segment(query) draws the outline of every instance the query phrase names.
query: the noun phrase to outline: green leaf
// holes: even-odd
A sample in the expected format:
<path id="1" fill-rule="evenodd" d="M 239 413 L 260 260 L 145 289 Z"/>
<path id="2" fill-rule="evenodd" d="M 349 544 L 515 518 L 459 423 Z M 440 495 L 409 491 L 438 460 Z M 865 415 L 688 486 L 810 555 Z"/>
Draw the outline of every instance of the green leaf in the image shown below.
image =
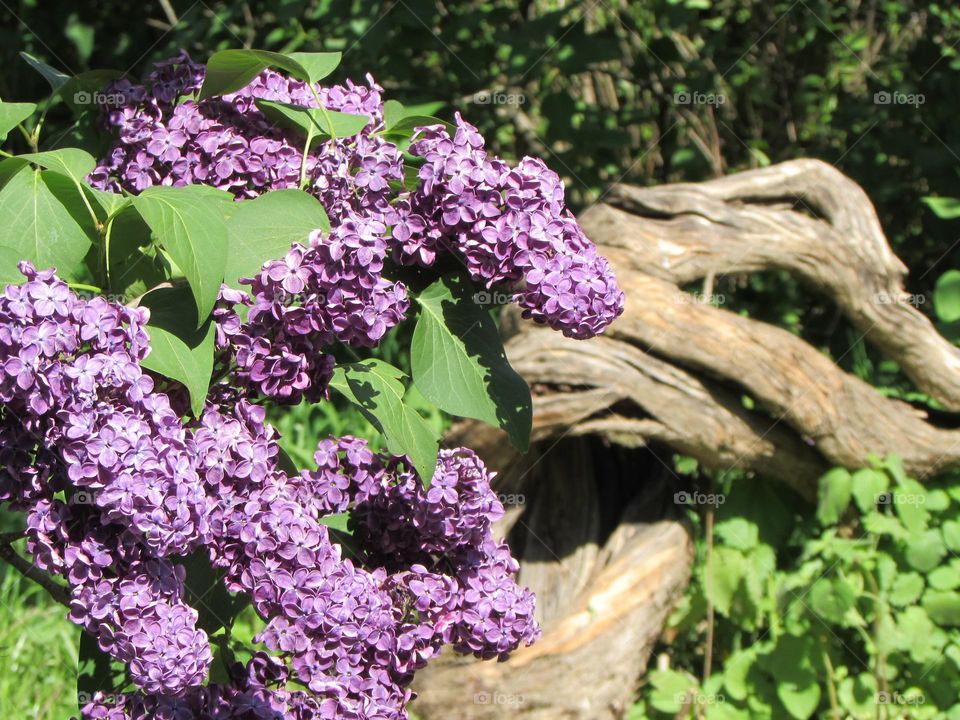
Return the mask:
<path id="1" fill-rule="evenodd" d="M 838 522 L 849 505 L 852 492 L 852 479 L 850 473 L 845 468 L 834 468 L 823 475 L 819 481 L 817 517 L 822 525 L 832 525 Z"/>
<path id="2" fill-rule="evenodd" d="M 217 299 L 223 278 L 228 244 L 226 223 L 222 211 L 216 206 L 225 201 L 213 197 L 204 189 L 194 186 L 180 187 L 150 187 L 133 198 L 133 204 L 151 229 L 155 241 L 161 245 L 183 272 L 190 286 L 197 308 L 197 328 L 206 321 Z"/>
<path id="3" fill-rule="evenodd" d="M 776 647 L 769 657 L 769 669 L 777 684 L 776 690 L 777 696 L 791 716 L 797 720 L 806 720 L 813 715 L 819 704 L 821 693 L 819 678 L 809 660 L 815 653 L 814 641 L 809 637 L 799 637 L 792 635 L 782 635 L 779 640 Z"/>
<path id="4" fill-rule="evenodd" d="M 58 91 L 70 80 L 69 76 L 54 68 L 25 52 L 20 52 L 20 56 L 49 83 L 54 92 Z"/>
<path id="5" fill-rule="evenodd" d="M 19 272 L 18 265 L 22 259 L 17 251 L 7 246 L 0 246 L 0 292 L 7 284 L 21 284 L 26 278 Z"/>
<path id="6" fill-rule="evenodd" d="M 68 210 L 56 197 L 41 174 L 24 165 L 7 183 L 0 193 L 0 215 L 3 219 L 3 235 L 0 242 L 41 269 L 56 267 L 60 277 L 69 280 L 76 279 L 80 273 L 84 257 L 91 247 L 90 239 Z"/>
<path id="7" fill-rule="evenodd" d="M 369 115 L 346 113 L 329 110 L 325 112 L 317 108 L 312 108 L 265 100 L 255 100 L 256 106 L 277 124 L 305 135 L 313 128 L 315 137 L 351 137 L 361 132 L 372 120 Z"/>
<path id="8" fill-rule="evenodd" d="M 712 566 L 712 578 L 706 575 L 706 567 L 704 581 L 707 591 L 712 597 L 713 602 L 718 612 L 725 616 L 729 616 L 734 598 L 747 571 L 747 565 L 741 552 L 725 547 L 718 547 L 715 551 Z"/>
<path id="9" fill-rule="evenodd" d="M 960 626 L 960 592 L 928 590 L 924 595 L 922 602 L 922 606 L 932 620 L 940 626 L 955 627 Z"/>
<path id="10" fill-rule="evenodd" d="M 11 157 L 0 160 L 0 189 L 4 188 L 11 179 L 19 173 L 22 169 L 28 165 L 27 161 L 17 157 Z"/>
<path id="11" fill-rule="evenodd" d="M 73 147 L 50 151 L 20 155 L 19 157 L 52 171 L 64 175 L 78 184 L 83 183 L 84 179 L 96 166 L 95 157 L 84 151 Z"/>
<path id="12" fill-rule="evenodd" d="M 127 675 L 125 663 L 113 660 L 111 656 L 101 650 L 96 639 L 84 630 L 80 635 L 78 651 L 77 696 L 78 706 L 81 710 L 93 697 L 98 692 L 108 694 L 119 694 L 133 689 Z"/>
<path id="13" fill-rule="evenodd" d="M 715 534 L 726 545 L 737 549 L 746 551 L 756 547 L 759 541 L 759 527 L 755 522 L 743 517 L 731 517 L 716 523 L 714 530 Z"/>
<path id="14" fill-rule="evenodd" d="M 90 209 L 85 202 L 81 186 L 62 173 L 46 170 L 40 170 L 41 179 L 60 204 L 68 211 L 78 225 L 82 228 L 91 244 L 98 244 L 99 236 L 95 218 L 91 214 Z"/>
<path id="15" fill-rule="evenodd" d="M 917 533 L 927 528 L 930 515 L 925 506 L 926 500 L 926 492 L 922 485 L 914 481 L 910 481 L 907 485 L 893 493 L 891 497 L 895 511 L 906 529 L 912 533 Z"/>
<path id="16" fill-rule="evenodd" d="M 293 52 L 286 54 L 289 59 L 295 62 L 306 71 L 306 75 L 297 78 L 312 83 L 316 83 L 330 75 L 340 64 L 343 54 L 339 52 Z"/>
<path id="17" fill-rule="evenodd" d="M 752 649 L 735 651 L 725 660 L 723 672 L 724 685 L 731 697 L 737 700 L 745 700 L 749 692 L 748 673 L 756 661 L 757 653 Z"/>
<path id="18" fill-rule="evenodd" d="M 863 516 L 862 523 L 865 530 L 871 534 L 876 535 L 888 535 L 895 538 L 903 539 L 909 536 L 909 534 L 898 519 L 880 512 L 872 511 Z"/>
<path id="19" fill-rule="evenodd" d="M 122 210 L 132 204 L 132 198 L 115 193 L 103 191 L 85 184 L 83 184 L 83 190 L 95 203 L 103 212 L 106 217 L 111 217 L 116 215 Z"/>
<path id="20" fill-rule="evenodd" d="M 158 247 L 152 242 L 150 228 L 133 206 L 129 205 L 120 209 L 112 221 L 111 239 L 109 246 L 109 291 L 124 304 L 140 296 L 168 279 L 167 268 Z M 190 317 L 194 316 L 196 312 L 195 308 L 191 308 Z"/>
<path id="21" fill-rule="evenodd" d="M 532 420 L 532 403 L 528 386 L 510 365 L 504 352 L 495 322 L 487 310 L 475 301 L 472 285 L 463 276 L 447 275 L 429 286 L 417 299 L 422 309 L 412 338 L 411 363 L 414 383 L 423 395 L 441 409 L 453 415 L 478 419 L 505 430 L 513 446 L 523 453 L 528 449 Z"/>
<path id="22" fill-rule="evenodd" d="M 286 55 L 267 51 L 251 49 L 229 49 L 214 53 L 207 62 L 204 80 L 198 96 L 199 100 L 211 97 L 235 92 L 245 87 L 267 67 L 276 67 L 286 71 L 297 79 L 303 80 L 307 79 L 307 69 Z"/>
<path id="23" fill-rule="evenodd" d="M 32 115 L 38 106 L 34 103 L 16 103 L 0 102 L 0 142 L 5 140 L 10 131 L 23 121 Z"/>
<path id="24" fill-rule="evenodd" d="M 960 552 L 960 522 L 953 520 L 947 520 L 941 527 L 945 544 L 950 551 L 955 553 Z"/>
<path id="25" fill-rule="evenodd" d="M 687 694 L 696 687 L 696 683 L 686 674 L 672 670 L 655 670 L 648 674 L 652 689 L 649 695 L 649 700 L 652 707 L 661 712 L 675 714 L 683 707 Z"/>
<path id="26" fill-rule="evenodd" d="M 237 616 L 249 602 L 249 597 L 245 594 L 232 595 L 227 589 L 223 581 L 223 572 L 211 566 L 207 549 L 200 548 L 188 556 L 176 559 L 184 566 L 186 573 L 184 584 L 186 602 L 198 612 L 197 626 L 212 635 L 222 628 L 231 628 Z"/>
<path id="27" fill-rule="evenodd" d="M 404 375 L 400 370 L 380 360 L 371 359 L 336 368 L 330 385 L 358 407 L 364 415 L 384 436 L 390 452 L 398 455 L 407 454 L 426 487 L 431 482 L 436 466 L 438 451 L 438 441 L 436 433 L 420 415 L 404 401 L 405 388 L 400 380 Z"/>
<path id="28" fill-rule="evenodd" d="M 283 258 L 295 242 L 306 244 L 310 233 L 318 228 L 327 233 L 330 229 L 329 219 L 320 202 L 310 194 L 298 189 L 283 189 L 266 193 L 255 199 L 238 202 L 235 210 L 227 222 L 229 248 L 225 267 L 225 283 L 239 288 L 238 279 L 244 277 L 253 277 L 267 260 Z"/>
<path id="29" fill-rule="evenodd" d="M 398 101 L 391 99 L 384 102 L 383 115 L 385 128 L 389 130 L 394 125 L 402 119 L 406 113 L 405 107 Z"/>
<path id="30" fill-rule="evenodd" d="M 350 513 L 339 513 L 320 517 L 319 520 L 320 523 L 343 534 L 350 535 L 353 533 L 349 530 Z"/>
<path id="31" fill-rule="evenodd" d="M 906 572 L 904 573 L 899 573 L 894 580 L 888 595 L 888 599 L 891 604 L 900 607 L 907 607 L 914 604 L 919 598 L 924 589 L 924 583 L 923 579 L 919 574 L 912 572 Z"/>
<path id="32" fill-rule="evenodd" d="M 960 218 L 960 199 L 944 197 L 927 196 L 921 198 L 921 201 L 929 207 L 934 213 L 938 217 L 942 219 L 953 219 Z"/>
<path id="33" fill-rule="evenodd" d="M 940 531 L 931 529 L 909 539 L 906 548 L 906 559 L 911 566 L 921 572 L 928 572 L 937 566 L 947 553 Z"/>
<path id="34" fill-rule="evenodd" d="M 409 137 L 417 127 L 437 125 L 443 125 L 451 135 L 455 133 L 456 129 L 453 125 L 436 117 L 424 111 L 424 106 L 405 107 L 396 100 L 387 100 L 384 105 L 384 128 L 379 134 Z"/>
<path id="35" fill-rule="evenodd" d="M 950 565 L 943 565 L 932 570 L 927 577 L 927 582 L 932 589 L 939 590 L 952 590 L 960 586 L 960 574 L 956 565 L 957 560 L 953 560 Z"/>
<path id="36" fill-rule="evenodd" d="M 858 508 L 865 514 L 875 509 L 879 499 L 887 490 L 889 486 L 889 479 L 886 473 L 870 468 L 862 468 L 853 473 L 852 480 L 852 493 Z"/>
<path id="37" fill-rule="evenodd" d="M 939 319 L 943 322 L 952 322 L 960 320 L 960 270 L 948 270 L 937 279 L 933 293 L 933 302 L 935 311 Z"/>
<path id="38" fill-rule="evenodd" d="M 392 127 L 383 131 L 382 135 L 401 137 L 410 137 L 417 128 L 438 125 L 442 125 L 452 136 L 456 131 L 455 126 L 441 119 L 432 116 L 420 115 L 408 115 L 398 120 Z"/>
<path id="39" fill-rule="evenodd" d="M 151 309 L 151 317 L 146 329 L 149 335 L 151 351 L 141 363 L 144 367 L 180 382 L 186 387 L 190 395 L 192 413 L 198 417 L 203 409 L 213 369 L 215 346 L 215 326 L 210 318 L 197 328 L 195 307 L 189 293 L 182 288 L 161 288 L 148 293 L 141 299 L 141 304 Z"/>
<path id="40" fill-rule="evenodd" d="M 236 92 L 246 86 L 267 67 L 275 67 L 284 70 L 297 79 L 314 83 L 329 75 L 339 64 L 342 53 L 306 53 L 300 52 L 284 54 L 252 49 L 233 49 L 215 52 L 207 62 L 205 78 L 198 97 L 200 99 Z"/>
<path id="41" fill-rule="evenodd" d="M 832 578 L 830 579 L 822 579 L 816 582 L 810 592 L 809 599 L 809 605 L 813 611 L 832 624 L 843 626 L 850 625 L 848 614 L 855 606 L 858 595 L 857 590 L 844 580 L 840 578 Z"/>

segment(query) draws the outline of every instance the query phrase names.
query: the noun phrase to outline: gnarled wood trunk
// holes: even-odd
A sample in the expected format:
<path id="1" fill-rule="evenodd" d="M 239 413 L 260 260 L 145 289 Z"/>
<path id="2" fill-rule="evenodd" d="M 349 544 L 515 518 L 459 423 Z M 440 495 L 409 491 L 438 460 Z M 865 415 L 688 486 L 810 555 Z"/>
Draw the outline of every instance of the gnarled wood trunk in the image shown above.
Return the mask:
<path id="1" fill-rule="evenodd" d="M 602 338 L 582 343 L 507 317 L 509 360 L 534 388 L 534 451 L 518 458 L 499 432 L 472 422 L 455 426 L 448 441 L 473 446 L 500 473 L 499 492 L 526 501 L 511 508 L 501 527 L 521 561 L 521 580 L 537 591 L 543 638 L 499 665 L 446 656 L 418 676 L 416 711 L 425 718 L 616 718 L 628 706 L 668 612 L 689 580 L 693 544 L 673 498 L 681 482 L 668 466 L 670 449 L 714 468 L 736 468 L 786 483 L 812 499 L 818 476 L 830 465 L 865 466 L 871 455 L 899 454 L 908 472 L 920 478 L 960 463 L 960 429 L 940 426 L 920 409 L 887 396 L 843 370 L 817 349 L 783 329 L 702 302 L 680 288 L 722 274 L 784 269 L 833 302 L 866 339 L 895 361 L 914 384 L 951 411 L 960 411 L 960 351 L 940 335 L 903 289 L 904 265 L 893 255 L 867 196 L 837 169 L 815 160 L 798 160 L 707 182 L 644 189 L 616 185 L 579 219 L 587 233 L 611 261 L 627 297 L 626 312 Z"/>

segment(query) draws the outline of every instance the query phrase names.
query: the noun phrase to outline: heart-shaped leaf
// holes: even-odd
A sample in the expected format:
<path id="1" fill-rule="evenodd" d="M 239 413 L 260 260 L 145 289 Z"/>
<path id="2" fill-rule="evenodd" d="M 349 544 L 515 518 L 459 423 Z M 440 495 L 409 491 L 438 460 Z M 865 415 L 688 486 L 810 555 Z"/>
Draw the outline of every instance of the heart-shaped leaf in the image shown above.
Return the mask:
<path id="1" fill-rule="evenodd" d="M 35 103 L 16 103 L 0 102 L 0 141 L 5 140 L 9 132 L 24 120 L 31 116 L 37 107 Z"/>
<path id="2" fill-rule="evenodd" d="M 65 279 L 75 279 L 82 274 L 83 260 L 91 245 L 89 238 L 84 230 L 51 190 L 41 173 L 25 165 L 13 175 L 0 192 L 0 215 L 4 220 L 0 243 L 17 253 L 21 260 L 29 260 L 41 269 L 56 267 L 60 276 Z"/>
<path id="3" fill-rule="evenodd" d="M 281 126 L 295 131 L 305 136 L 312 131 L 314 137 L 322 136 L 331 137 L 351 137 L 362 131 L 370 123 L 370 117 L 366 115 L 329 111 L 265 100 L 256 100 L 256 105 L 268 117 Z"/>

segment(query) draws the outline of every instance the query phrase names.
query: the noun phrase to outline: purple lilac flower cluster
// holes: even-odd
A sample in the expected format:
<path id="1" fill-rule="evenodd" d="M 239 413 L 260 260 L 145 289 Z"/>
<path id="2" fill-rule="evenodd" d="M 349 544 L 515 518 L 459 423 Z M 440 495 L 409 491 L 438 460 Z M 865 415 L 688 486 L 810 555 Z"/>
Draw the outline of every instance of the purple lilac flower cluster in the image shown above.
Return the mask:
<path id="1" fill-rule="evenodd" d="M 385 279 L 382 272 L 388 249 L 384 223 L 356 214 L 347 215 L 325 239 L 318 230 L 310 235 L 308 247 L 296 243 L 284 258 L 267 262 L 255 278 L 243 281 L 251 287 L 248 294 L 224 288 L 216 315 L 219 347 L 229 350 L 235 359 L 236 380 L 277 401 L 296 402 L 303 397 L 315 402 L 323 395 L 333 370 L 333 357 L 322 350 L 336 342 L 363 347 L 374 347 L 390 328 L 401 322 L 409 306 L 405 285 Z M 250 305 L 246 323 L 241 323 L 235 306 Z"/>
<path id="2" fill-rule="evenodd" d="M 429 493 L 402 460 L 373 453 L 364 441 L 348 437 L 320 442 L 315 458 L 319 468 L 290 478 L 275 467 L 278 449 L 271 429 L 263 424 L 263 410 L 240 398 L 229 413 L 209 407 L 195 436 L 210 494 L 221 498 L 212 522 L 214 564 L 225 569 L 229 589 L 249 594 L 256 610 L 268 623 L 258 638 L 271 651 L 289 659 L 294 674 L 322 700 L 335 703 L 336 717 L 405 717 L 403 709 L 411 694 L 407 687 L 415 672 L 446 643 L 485 658 L 501 655 L 538 637 L 532 593 L 515 585 L 516 563 L 505 573 L 497 558 L 504 551 L 493 542 L 491 525 L 504 511 L 489 486 L 490 476 L 475 455 L 464 449 L 442 452 Z M 360 557 L 345 558 L 341 546 L 333 542 L 321 517 L 349 510 L 353 513 Z M 485 583 L 490 596 L 482 608 L 473 587 Z M 402 525 L 415 517 L 420 521 L 408 528 Z M 405 514 L 398 521 L 391 519 L 399 510 Z"/>
<path id="3" fill-rule="evenodd" d="M 279 468 L 279 446 L 263 410 L 226 385 L 214 386 L 200 420 L 185 424 L 139 364 L 148 350 L 147 311 L 79 298 L 50 271 L 38 272 L 24 262 L 25 284 L 8 286 L 0 297 L 1 500 L 27 513 L 28 550 L 39 568 L 65 578 L 70 592 L 70 618 L 96 637 L 102 650 L 125 663 L 138 692 L 118 697 L 95 696 L 82 712 L 86 718 L 181 718 L 207 712 L 226 718 L 405 718 L 413 674 L 446 644 L 481 657 L 498 657 L 538 637 L 533 595 L 516 584 L 517 565 L 493 538 L 492 525 L 504 511 L 490 487 L 491 476 L 471 450 L 443 450 L 430 488 L 426 491 L 404 458 L 375 454 L 363 441 L 348 437 L 321 441 L 316 454 L 318 469 L 290 476 Z M 266 625 L 257 638 L 274 656 L 258 654 L 247 669 L 235 668 L 232 683 L 204 686 L 212 660 L 207 634 L 197 626 L 198 612 L 186 602 L 185 571 L 175 558 L 202 549 L 224 573 L 229 591 L 247 594 Z M 358 556 L 347 558 L 322 519 L 343 510 L 353 512 Z M 310 694 L 285 690 L 288 675 L 310 688 Z"/>
<path id="4" fill-rule="evenodd" d="M 0 297 L 0 393 L 4 441 L 4 478 L 0 486 L 0 499 L 27 513 L 28 550 L 39 568 L 66 578 L 71 592 L 71 618 L 95 636 L 103 650 L 128 664 L 133 681 L 149 692 L 174 693 L 204 680 L 211 658 L 207 636 L 196 628 L 197 612 L 183 602 L 183 571 L 165 558 L 188 552 L 207 541 L 209 500 L 194 466 L 185 431 L 165 396 L 153 392 L 153 380 L 142 372 L 139 362 L 147 352 L 146 311 L 121 308 L 101 298 L 83 301 L 49 271 L 37 272 L 29 263 L 20 264 L 26 283 L 7 286 Z M 68 502 L 56 497 L 62 491 Z"/>
<path id="5" fill-rule="evenodd" d="M 118 143 L 89 179 L 97 188 L 136 191 L 155 184 L 207 183 L 246 199 L 272 189 L 297 186 L 303 157 L 301 139 L 276 127 L 255 104 L 259 98 L 315 108 L 318 97 L 326 109 L 369 116 L 368 124 L 358 135 L 320 142 L 305 158 L 306 188 L 321 200 L 335 229 L 329 237 L 314 236 L 306 250 L 298 245 L 252 280 L 256 323 L 240 324 L 229 310 L 240 298 L 228 291 L 220 316 L 230 323 L 230 332 L 220 336 L 237 355 L 240 380 L 262 394 L 289 401 L 322 396 L 331 366 L 319 347 L 334 340 L 364 345 L 376 342 L 409 309 L 404 286 L 382 278 L 385 257 L 403 264 L 433 265 L 440 255 L 457 255 L 476 281 L 514 291 L 525 316 L 580 339 L 595 336 L 622 312 L 624 299 L 611 270 L 564 205 L 563 183 L 542 161 L 526 157 L 516 168 L 487 153 L 478 130 L 457 115 L 454 135 L 441 125 L 422 128 L 409 150 L 422 161 L 415 189 L 402 189 L 405 171 L 401 149 L 378 133 L 385 129 L 382 90 L 368 75 L 367 83 L 314 88 L 268 69 L 237 93 L 195 102 L 205 69 L 183 54 L 159 65 L 143 86 L 121 80 L 109 89 L 126 100 L 119 106 L 107 109 L 106 122 L 119 133 Z M 324 290 L 311 290 L 311 278 L 331 274 L 321 285 L 336 286 L 332 307 L 323 301 Z M 317 250 L 328 243 L 337 246 L 332 258 Z M 303 285 L 307 295 L 291 289 Z"/>
<path id="6" fill-rule="evenodd" d="M 451 247 L 463 258 L 473 279 L 490 286 L 501 285 L 516 291 L 523 315 L 581 340 L 600 334 L 623 310 L 624 299 L 607 260 L 599 255 L 565 205 L 562 180 L 539 159 L 525 158 L 515 168 L 485 152 L 483 136 L 457 113 L 454 137 L 442 125 L 423 128 L 410 150 L 425 160 L 419 171 L 421 183 L 409 198 L 409 210 L 394 229 L 394 237 L 400 241 L 403 254 L 417 262 L 429 261 L 434 252 Z"/>
<path id="7" fill-rule="evenodd" d="M 246 666 L 239 663 L 230 668 L 231 682 L 227 684 L 214 683 L 191 689 L 179 697 L 165 695 L 123 694 L 116 696 L 98 693 L 89 699 L 82 711 L 83 717 L 92 720 L 192 720 L 196 718 L 216 718 L 220 720 L 311 720 L 348 716 L 335 715 L 335 703 L 318 699 L 303 691 L 291 691 L 284 689 L 289 677 L 289 671 L 281 661 L 263 652 L 256 652 Z"/>

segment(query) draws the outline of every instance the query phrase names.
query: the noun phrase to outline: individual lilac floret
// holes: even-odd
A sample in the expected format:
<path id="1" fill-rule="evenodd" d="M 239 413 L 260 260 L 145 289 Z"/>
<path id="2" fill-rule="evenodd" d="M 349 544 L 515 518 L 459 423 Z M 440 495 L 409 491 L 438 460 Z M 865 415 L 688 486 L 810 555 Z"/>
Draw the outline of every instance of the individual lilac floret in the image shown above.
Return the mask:
<path id="1" fill-rule="evenodd" d="M 472 277 L 489 287 L 499 284 L 517 292 L 524 316 L 563 332 L 567 336 L 583 339 L 599 335 L 623 310 L 624 297 L 605 258 L 597 254 L 594 245 L 586 238 L 572 214 L 564 206 L 564 190 L 560 178 L 539 159 L 525 158 L 514 168 L 486 153 L 482 136 L 457 113 L 454 136 L 440 125 L 423 128 L 419 137 L 411 146 L 411 152 L 425 159 L 418 173 L 422 183 L 409 197 L 408 214 L 394 229 L 394 237 L 400 242 L 402 255 L 414 262 L 429 263 L 437 252 L 448 250 L 462 256 Z"/>

